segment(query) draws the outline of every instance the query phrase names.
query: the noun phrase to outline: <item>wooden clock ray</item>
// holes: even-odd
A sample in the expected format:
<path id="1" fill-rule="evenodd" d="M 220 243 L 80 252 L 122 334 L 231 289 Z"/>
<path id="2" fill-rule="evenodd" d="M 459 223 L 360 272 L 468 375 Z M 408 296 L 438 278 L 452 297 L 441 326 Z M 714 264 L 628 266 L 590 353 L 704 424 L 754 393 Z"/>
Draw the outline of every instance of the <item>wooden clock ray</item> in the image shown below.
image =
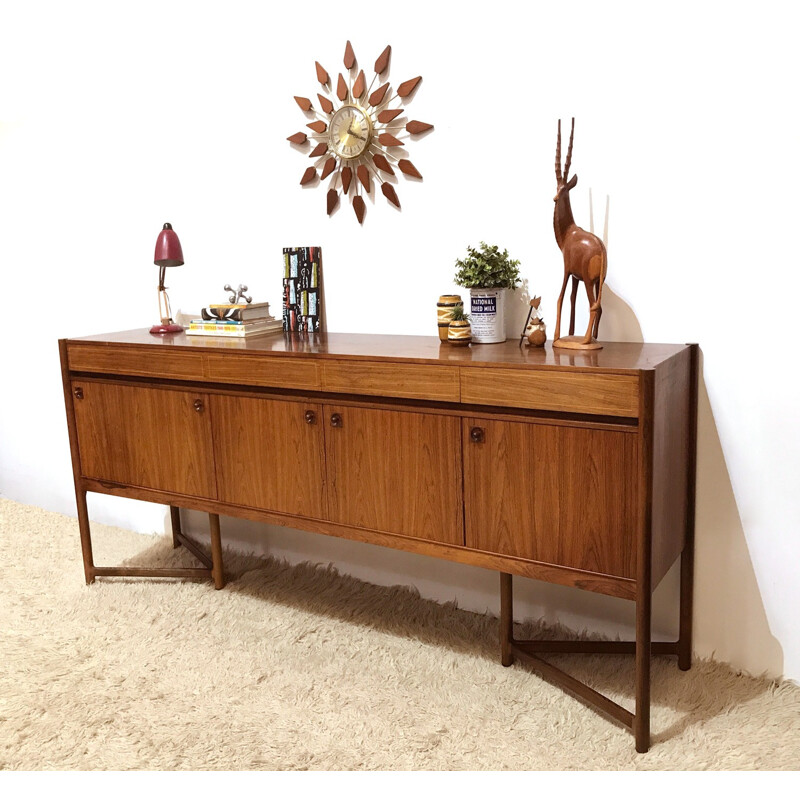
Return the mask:
<path id="1" fill-rule="evenodd" d="M 299 131 L 286 138 L 293 144 L 302 147 L 315 164 L 306 168 L 300 181 L 302 186 L 329 179 L 326 203 L 328 216 L 338 207 L 341 196 L 349 197 L 359 223 L 363 223 L 366 211 L 365 194 L 370 196 L 376 183 L 387 201 L 399 209 L 400 203 L 395 187 L 397 170 L 407 178 L 422 180 L 422 176 L 413 163 L 405 157 L 404 149 L 408 142 L 432 129 L 432 124 L 416 120 L 404 121 L 405 106 L 416 90 L 422 79 L 420 75 L 403 82 L 394 90 L 387 80 L 392 46 L 386 47 L 375 62 L 373 78 L 368 86 L 364 70 L 360 69 L 352 45 L 348 40 L 344 55 L 344 73 L 339 73 L 336 82 L 319 62 L 315 62 L 317 79 L 323 90 L 317 94 L 318 108 L 310 98 L 298 96 L 293 97 L 300 108 L 312 121 L 305 126 L 312 132 Z"/>

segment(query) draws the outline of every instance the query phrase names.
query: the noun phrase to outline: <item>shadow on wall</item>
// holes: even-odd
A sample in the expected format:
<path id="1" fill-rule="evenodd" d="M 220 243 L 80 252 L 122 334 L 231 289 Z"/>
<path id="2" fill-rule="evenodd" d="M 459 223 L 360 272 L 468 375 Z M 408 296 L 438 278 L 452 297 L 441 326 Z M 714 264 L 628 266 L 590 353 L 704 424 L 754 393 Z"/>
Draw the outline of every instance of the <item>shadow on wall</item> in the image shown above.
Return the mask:
<path id="1" fill-rule="evenodd" d="M 602 317 L 600 327 L 600 340 L 607 341 L 643 342 L 642 329 L 632 309 L 613 289 L 609 284 L 605 282 L 602 295 Z M 525 279 L 517 290 L 510 292 L 508 298 L 506 331 L 509 339 L 519 339 L 526 321 L 531 297 L 537 296 L 540 292 L 531 293 L 528 279 Z M 547 331 L 548 341 L 552 342 L 558 298 L 557 294 L 551 297 L 542 296 L 542 311 Z M 585 293 L 581 288 L 578 294 L 576 305 L 576 331 L 583 331 L 588 323 L 588 304 Z M 569 318 L 569 286 L 563 303 L 562 320 L 562 334 L 566 335 Z"/>
<path id="2" fill-rule="evenodd" d="M 705 384 L 701 377 L 698 401 L 698 448 L 696 522 L 695 599 L 695 644 L 717 659 L 734 664 L 754 675 L 766 673 L 770 678 L 783 676 L 784 660 L 782 647 L 771 633 L 742 523 Z M 701 355 L 701 376 L 703 360 Z"/>

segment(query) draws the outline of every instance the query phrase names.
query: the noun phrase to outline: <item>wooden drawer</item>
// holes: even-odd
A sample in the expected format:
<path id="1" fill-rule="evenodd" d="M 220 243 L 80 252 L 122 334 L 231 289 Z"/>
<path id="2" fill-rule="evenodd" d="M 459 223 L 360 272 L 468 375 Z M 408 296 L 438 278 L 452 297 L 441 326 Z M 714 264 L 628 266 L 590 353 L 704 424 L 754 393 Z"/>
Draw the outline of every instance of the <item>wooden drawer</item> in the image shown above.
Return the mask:
<path id="1" fill-rule="evenodd" d="M 416 364 L 362 362 L 326 361 L 323 366 L 323 391 L 403 398 L 418 398 L 433 401 L 458 402 L 460 394 L 458 367 Z"/>
<path id="2" fill-rule="evenodd" d="M 73 371 L 151 377 L 166 377 L 188 380 L 203 380 L 204 374 L 202 354 L 157 347 L 143 348 L 75 343 L 69 343 L 68 348 L 69 369 Z"/>
<path id="3" fill-rule="evenodd" d="M 638 418 L 638 375 L 628 375 L 593 373 L 563 372 L 551 370 L 500 369 L 490 368 L 461 368 L 461 403 L 537 409 L 550 411 Z"/>
<path id="4" fill-rule="evenodd" d="M 315 391 L 320 389 L 320 365 L 315 359 L 279 357 L 264 355 L 236 355 L 227 352 L 226 354 L 208 354 L 206 366 L 207 370 L 207 379 L 211 381 L 270 387 L 289 388 Z"/>

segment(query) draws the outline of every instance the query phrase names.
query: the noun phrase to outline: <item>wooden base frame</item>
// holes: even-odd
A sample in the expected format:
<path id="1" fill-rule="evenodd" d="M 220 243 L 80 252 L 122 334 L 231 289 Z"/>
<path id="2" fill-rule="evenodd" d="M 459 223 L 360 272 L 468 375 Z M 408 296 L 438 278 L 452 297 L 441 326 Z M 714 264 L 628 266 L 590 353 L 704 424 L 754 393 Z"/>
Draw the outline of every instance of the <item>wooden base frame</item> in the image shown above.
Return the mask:
<path id="1" fill-rule="evenodd" d="M 173 547 L 184 546 L 199 561 L 203 564 L 204 568 L 105 567 L 95 566 L 93 557 L 90 526 L 86 501 L 86 491 L 79 488 L 76 492 L 77 500 L 79 527 L 86 583 L 91 585 L 97 577 L 186 578 L 200 580 L 212 579 L 215 589 L 221 589 L 225 587 L 219 518 L 218 514 L 209 514 L 211 541 L 211 553 L 210 557 L 193 541 L 182 532 L 179 508 L 170 505 L 170 512 L 172 527 Z"/>
<path id="2" fill-rule="evenodd" d="M 516 640 L 513 635 L 513 607 L 512 574 L 500 573 L 500 645 L 502 665 L 508 667 L 517 659 L 528 664 L 544 678 L 587 703 L 598 711 L 618 721 L 634 734 L 637 753 L 647 753 L 650 745 L 650 655 L 673 655 L 678 657 L 678 666 L 682 671 L 691 668 L 691 626 L 686 624 L 692 613 L 691 571 L 693 567 L 690 547 L 682 553 L 681 572 L 680 615 L 681 623 L 678 640 L 674 642 L 651 642 L 649 593 L 647 599 L 641 598 L 637 604 L 636 641 L 525 640 Z M 542 653 L 621 654 L 633 654 L 636 660 L 635 693 L 635 714 L 541 658 Z"/>

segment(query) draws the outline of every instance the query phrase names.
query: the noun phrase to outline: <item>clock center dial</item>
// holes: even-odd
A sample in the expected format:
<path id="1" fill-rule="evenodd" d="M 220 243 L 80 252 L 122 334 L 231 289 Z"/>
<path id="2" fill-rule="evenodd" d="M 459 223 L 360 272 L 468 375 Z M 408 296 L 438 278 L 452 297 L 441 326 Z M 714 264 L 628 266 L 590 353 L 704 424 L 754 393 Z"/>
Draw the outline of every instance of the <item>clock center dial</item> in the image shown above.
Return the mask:
<path id="1" fill-rule="evenodd" d="M 372 121 L 369 115 L 359 106 L 347 103 L 335 111 L 331 118 L 329 126 L 329 147 L 336 155 L 345 160 L 351 160 L 360 157 L 367 149 L 372 139 L 373 131 Z"/>

